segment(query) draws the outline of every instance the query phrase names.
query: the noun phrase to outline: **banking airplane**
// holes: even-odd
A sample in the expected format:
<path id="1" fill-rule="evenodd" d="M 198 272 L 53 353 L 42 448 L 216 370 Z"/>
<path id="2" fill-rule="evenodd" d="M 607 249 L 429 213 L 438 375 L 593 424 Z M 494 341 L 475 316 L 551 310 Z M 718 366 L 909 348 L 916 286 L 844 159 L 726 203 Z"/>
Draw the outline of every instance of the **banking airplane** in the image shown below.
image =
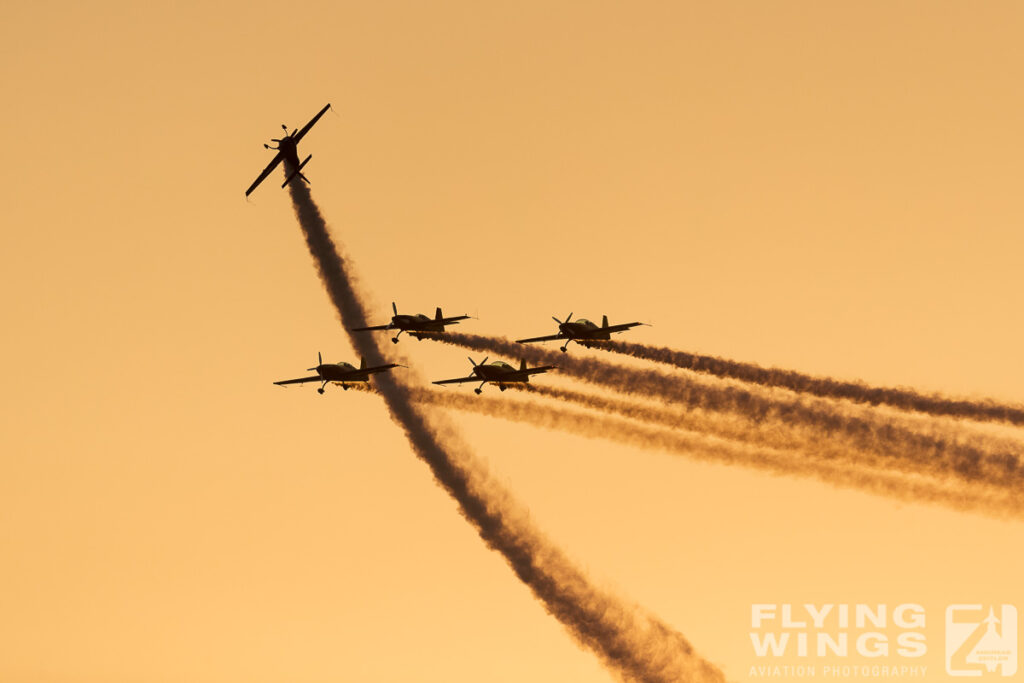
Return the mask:
<path id="1" fill-rule="evenodd" d="M 277 154 L 270 163 L 246 191 L 244 195 L 249 196 L 256 188 L 277 166 L 283 160 L 287 162 L 287 167 L 291 171 L 282 188 L 286 186 L 296 175 L 308 184 L 308 180 L 300 171 L 311 158 L 311 154 L 300 163 L 297 150 L 297 144 L 332 105 L 328 104 L 318 113 L 300 130 L 293 130 L 290 135 L 286 125 L 281 124 L 286 134 L 282 139 L 272 139 L 271 141 L 279 144 L 275 148 L 264 143 L 264 148 L 276 150 Z"/>
<path id="2" fill-rule="evenodd" d="M 390 323 L 385 325 L 357 328 L 350 328 L 350 332 L 398 329 L 400 331 L 390 340 L 394 343 L 398 344 L 398 338 L 402 332 L 443 332 L 446 325 L 458 324 L 460 320 L 469 319 L 469 315 L 463 315 L 445 318 L 440 307 L 436 308 L 436 313 L 433 319 L 423 314 L 398 314 L 395 301 L 392 305 L 394 315 Z"/>
<path id="3" fill-rule="evenodd" d="M 500 360 L 487 365 L 487 357 L 478 365 L 470 356 L 469 360 L 473 366 L 471 374 L 467 377 L 436 381 L 432 383 L 439 385 L 480 381 L 480 386 L 474 390 L 476 394 L 482 393 L 482 386 L 487 383 L 497 384 L 501 391 L 505 391 L 508 383 L 528 383 L 530 374 L 544 373 L 558 366 L 542 366 L 531 368 L 527 368 L 525 360 L 522 360 L 519 370 Z"/>
<path id="4" fill-rule="evenodd" d="M 609 326 L 607 315 L 603 316 L 601 327 L 586 319 L 579 319 L 571 322 L 572 314 L 571 312 L 564 322 L 552 317 L 559 326 L 559 334 L 517 340 L 517 343 L 526 343 L 556 340 L 567 340 L 560 350 L 566 352 L 569 343 L 575 341 L 587 347 L 589 341 L 609 341 L 611 333 L 621 332 L 636 326 L 642 325 L 644 323 L 634 322 Z"/>
<path id="5" fill-rule="evenodd" d="M 278 385 L 285 385 L 310 382 L 322 382 L 318 392 L 323 395 L 325 386 L 328 382 L 339 383 L 345 391 L 348 383 L 369 382 L 369 375 L 386 371 L 395 367 L 401 367 L 397 364 L 389 364 L 367 368 L 365 358 L 361 359 L 361 364 L 359 368 L 345 362 L 329 364 L 323 364 L 321 355 L 318 351 L 318 366 L 307 369 L 318 372 L 316 376 L 274 382 Z"/>

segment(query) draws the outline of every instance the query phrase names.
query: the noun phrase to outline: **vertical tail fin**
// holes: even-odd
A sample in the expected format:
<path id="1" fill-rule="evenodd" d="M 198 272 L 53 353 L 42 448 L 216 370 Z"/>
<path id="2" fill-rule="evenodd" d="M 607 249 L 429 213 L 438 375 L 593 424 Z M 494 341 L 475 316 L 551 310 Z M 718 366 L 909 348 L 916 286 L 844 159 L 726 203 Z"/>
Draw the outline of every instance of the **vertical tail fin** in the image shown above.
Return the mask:
<path id="1" fill-rule="evenodd" d="M 436 310 L 435 320 L 441 320 L 443 317 L 442 311 L 441 307 L 437 307 Z"/>
<path id="2" fill-rule="evenodd" d="M 520 371 L 524 371 L 528 368 L 527 367 L 525 359 L 521 359 L 520 370 Z"/>
<path id="3" fill-rule="evenodd" d="M 361 370 L 366 368 L 366 364 L 365 357 L 361 357 L 361 363 L 360 368 Z"/>
<path id="4" fill-rule="evenodd" d="M 607 315 L 603 315 L 602 322 L 602 327 L 606 329 L 609 325 L 608 323 L 608 319 Z"/>

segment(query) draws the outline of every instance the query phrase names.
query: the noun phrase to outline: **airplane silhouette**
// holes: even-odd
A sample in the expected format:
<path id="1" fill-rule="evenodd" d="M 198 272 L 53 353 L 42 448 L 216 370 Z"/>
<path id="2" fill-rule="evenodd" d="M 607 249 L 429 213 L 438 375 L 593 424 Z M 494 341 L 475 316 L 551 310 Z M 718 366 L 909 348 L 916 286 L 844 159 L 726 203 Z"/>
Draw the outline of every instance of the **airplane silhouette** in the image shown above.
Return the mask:
<path id="1" fill-rule="evenodd" d="M 328 104 L 318 113 L 300 130 L 293 130 L 290 135 L 286 125 L 282 124 L 286 136 L 280 139 L 274 139 L 270 140 L 279 144 L 276 148 L 264 143 L 264 148 L 278 151 L 275 157 L 259 176 L 246 191 L 247 198 L 277 166 L 283 160 L 287 162 L 287 166 L 291 171 L 282 188 L 288 185 L 291 180 L 297 176 L 308 184 L 308 180 L 300 171 L 311 158 L 312 154 L 300 163 L 297 150 L 297 144 L 332 105 Z"/>
<path id="2" fill-rule="evenodd" d="M 399 314 L 394 301 L 392 305 L 394 315 L 391 322 L 385 325 L 349 329 L 352 332 L 397 329 L 400 331 L 390 340 L 394 343 L 398 344 L 398 338 L 402 332 L 443 332 L 446 325 L 458 324 L 460 320 L 469 319 L 469 315 L 461 315 L 447 318 L 443 316 L 442 309 L 438 306 L 434 319 L 422 314 Z"/>
<path id="3" fill-rule="evenodd" d="M 607 315 L 603 316 L 602 323 L 600 327 L 589 320 L 581 318 L 571 322 L 572 314 L 571 312 L 564 322 L 552 317 L 559 326 L 559 333 L 552 335 L 517 340 L 517 343 L 529 343 L 563 339 L 568 340 L 560 349 L 563 353 L 567 351 L 568 344 L 574 341 L 587 347 L 589 341 L 609 341 L 611 333 L 618 333 L 644 323 L 634 322 L 609 326 Z"/>
<path id="4" fill-rule="evenodd" d="M 273 382 L 277 385 L 285 385 L 312 382 L 322 382 L 317 393 L 324 394 L 326 383 L 331 382 L 340 384 L 344 391 L 348 389 L 347 383 L 368 382 L 370 375 L 386 371 L 392 368 L 401 366 L 397 364 L 389 364 L 367 368 L 365 358 L 361 358 L 361 364 L 359 368 L 345 362 L 324 364 L 321 355 L 318 351 L 318 365 L 307 370 L 318 372 L 316 376 Z"/>
<path id="5" fill-rule="evenodd" d="M 432 382 L 439 385 L 480 381 L 480 386 L 473 390 L 477 394 L 481 394 L 483 385 L 487 383 L 497 384 L 501 391 L 505 391 L 509 383 L 528 383 L 530 374 L 544 373 L 558 366 L 542 366 L 531 368 L 527 368 L 525 360 L 521 360 L 521 366 L 517 369 L 503 361 L 496 361 L 487 365 L 487 357 L 478 365 L 470 356 L 469 360 L 473 366 L 471 373 L 468 377 L 443 380 Z"/>

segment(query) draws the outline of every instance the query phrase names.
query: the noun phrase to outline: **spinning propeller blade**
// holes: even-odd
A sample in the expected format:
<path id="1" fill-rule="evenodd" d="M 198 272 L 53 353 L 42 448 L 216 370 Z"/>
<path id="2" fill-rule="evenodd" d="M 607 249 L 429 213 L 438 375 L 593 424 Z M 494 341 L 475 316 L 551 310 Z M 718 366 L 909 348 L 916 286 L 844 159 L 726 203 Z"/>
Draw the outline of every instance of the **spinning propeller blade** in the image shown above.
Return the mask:
<path id="1" fill-rule="evenodd" d="M 561 324 L 565 324 L 569 323 L 572 317 L 573 313 L 571 311 L 570 313 L 566 318 L 564 322 L 560 320 L 553 316 L 552 317 L 553 321 L 554 320 L 561 325 Z"/>

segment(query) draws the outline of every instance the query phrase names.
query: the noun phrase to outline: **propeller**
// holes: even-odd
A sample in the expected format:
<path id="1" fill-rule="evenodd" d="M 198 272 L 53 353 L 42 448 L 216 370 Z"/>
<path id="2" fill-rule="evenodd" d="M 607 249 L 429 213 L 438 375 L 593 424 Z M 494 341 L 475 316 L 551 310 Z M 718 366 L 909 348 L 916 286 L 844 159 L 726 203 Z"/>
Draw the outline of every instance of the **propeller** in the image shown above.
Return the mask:
<path id="1" fill-rule="evenodd" d="M 553 316 L 552 315 L 552 319 L 556 321 L 559 325 L 564 324 L 568 324 L 570 321 L 572 317 L 573 313 L 571 311 L 570 313 L 566 318 L 564 322 L 560 320 Z"/>
<path id="2" fill-rule="evenodd" d="M 395 302 L 392 302 L 392 307 L 394 315 L 398 315 L 397 311 L 397 307 Z"/>
<path id="3" fill-rule="evenodd" d="M 482 362 L 478 364 L 470 357 L 468 357 L 468 358 L 475 369 L 479 364 L 480 366 L 485 365 L 489 357 L 485 357 L 483 361 Z"/>
<path id="4" fill-rule="evenodd" d="M 321 353 L 318 350 L 318 366 L 306 369 L 312 371 L 318 370 L 319 366 L 323 365 Z"/>

